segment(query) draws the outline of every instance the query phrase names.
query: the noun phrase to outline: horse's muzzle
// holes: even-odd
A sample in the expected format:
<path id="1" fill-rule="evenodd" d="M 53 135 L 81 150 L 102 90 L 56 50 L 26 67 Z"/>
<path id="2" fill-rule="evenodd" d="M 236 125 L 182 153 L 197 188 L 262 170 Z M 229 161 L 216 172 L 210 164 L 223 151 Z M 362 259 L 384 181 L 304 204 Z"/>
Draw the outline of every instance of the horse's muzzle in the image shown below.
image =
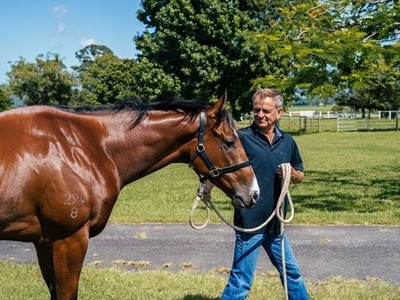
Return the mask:
<path id="1" fill-rule="evenodd" d="M 260 194 L 260 191 L 257 179 L 254 176 L 253 180 L 249 195 L 249 201 L 248 205 L 245 205 L 245 207 L 250 207 L 254 206 L 258 199 Z"/>
<path id="2" fill-rule="evenodd" d="M 242 196 L 237 195 L 232 198 L 232 205 L 236 208 L 250 208 L 255 205 L 259 197 L 259 191 L 252 191 L 249 196 L 251 196 L 249 198 L 245 200 Z"/>
<path id="3" fill-rule="evenodd" d="M 236 190 L 236 192 L 231 199 L 232 206 L 236 208 L 250 208 L 255 205 L 260 195 L 260 191 L 258 183 L 256 177 L 254 176 L 251 184 L 249 188 L 240 190 Z"/>

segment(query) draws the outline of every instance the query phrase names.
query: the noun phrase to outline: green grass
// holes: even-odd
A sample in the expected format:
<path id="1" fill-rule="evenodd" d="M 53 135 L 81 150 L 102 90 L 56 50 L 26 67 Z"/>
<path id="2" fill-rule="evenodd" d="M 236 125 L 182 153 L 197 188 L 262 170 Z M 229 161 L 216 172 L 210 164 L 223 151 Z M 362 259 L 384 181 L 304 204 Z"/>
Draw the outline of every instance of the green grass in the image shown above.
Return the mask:
<path id="1" fill-rule="evenodd" d="M 302 151 L 306 169 L 306 180 L 302 185 L 294 186 L 292 190 L 296 200 L 297 223 L 326 224 L 400 224 L 400 186 L 399 182 L 400 168 L 400 132 L 390 132 L 336 133 L 330 133 L 297 136 L 298 145 Z"/>
<path id="2" fill-rule="evenodd" d="M 389 131 L 383 132 L 321 133 L 294 136 L 297 142 L 303 157 L 306 173 L 305 181 L 299 185 L 291 185 L 291 193 L 295 203 L 295 224 L 385 224 L 400 225 L 400 132 Z M 185 165 L 175 164 L 163 169 L 132 184 L 123 190 L 111 217 L 111 222 L 151 222 L 184 223 L 188 221 L 188 213 L 198 185 L 196 174 Z M 233 211 L 229 199 L 218 190 L 213 189 L 213 198 L 222 212 L 231 219 Z M 196 216 L 199 223 L 204 218 L 204 209 L 199 209 Z M 221 221 L 212 213 L 212 223 Z"/>
<path id="3" fill-rule="evenodd" d="M 199 300 L 217 300 L 226 283 L 227 275 L 216 271 L 205 272 L 185 271 L 176 272 L 166 271 L 128 271 L 115 268 L 99 269 L 92 267 L 85 267 L 82 273 L 80 285 L 79 299 L 83 300 L 100 299 L 106 299 L 123 300 L 127 299 L 144 300 L 150 299 L 155 300 L 170 300 L 174 299 Z M 383 282 L 377 279 L 371 278 L 362 281 L 342 278 L 333 278 L 326 281 L 320 281 L 307 283 L 311 299 L 341 299 L 364 300 L 368 299 L 391 300 L 400 298 L 400 287 Z M 2 283 L 0 287 L 0 299 L 27 300 L 48 299 L 48 292 L 42 280 L 37 266 L 16 264 L 0 262 L 0 272 L 8 276 L 2 276 Z M 263 299 L 284 299 L 283 292 L 276 273 L 272 272 L 267 274 L 257 274 L 248 300 Z"/>

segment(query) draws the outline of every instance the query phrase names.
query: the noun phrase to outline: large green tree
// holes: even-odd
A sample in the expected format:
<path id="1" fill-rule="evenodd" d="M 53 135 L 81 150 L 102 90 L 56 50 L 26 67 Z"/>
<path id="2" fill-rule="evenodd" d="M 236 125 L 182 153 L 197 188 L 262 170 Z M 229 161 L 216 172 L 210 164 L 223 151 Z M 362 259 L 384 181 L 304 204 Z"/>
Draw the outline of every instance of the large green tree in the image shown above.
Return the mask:
<path id="1" fill-rule="evenodd" d="M 67 71 L 65 66 L 60 58 L 57 54 L 48 53 L 47 55 L 39 55 L 33 63 L 21 58 L 16 62 L 11 65 L 11 69 L 7 74 L 9 81 L 9 86 L 10 92 L 23 100 L 25 104 L 29 105 L 36 104 L 61 104 L 66 105 L 71 101 L 73 94 L 73 88 L 76 82 L 71 74 Z"/>
<path id="2" fill-rule="evenodd" d="M 176 83 L 176 87 L 183 96 L 189 98 L 213 99 L 227 90 L 233 111 L 241 110 L 241 100 L 245 100 L 250 104 L 248 92 L 251 79 L 266 73 L 268 69 L 264 54 L 252 48 L 259 46 L 253 44 L 254 40 L 247 40 L 247 33 L 259 30 L 261 24 L 251 15 L 257 10 L 255 4 L 251 5 L 246 1 L 198 0 L 176 0 L 166 1 L 144 0 L 142 4 L 143 9 L 139 11 L 138 18 L 147 25 L 148 30 L 136 37 L 136 46 L 140 52 L 139 60 L 146 59 L 163 70 Z"/>

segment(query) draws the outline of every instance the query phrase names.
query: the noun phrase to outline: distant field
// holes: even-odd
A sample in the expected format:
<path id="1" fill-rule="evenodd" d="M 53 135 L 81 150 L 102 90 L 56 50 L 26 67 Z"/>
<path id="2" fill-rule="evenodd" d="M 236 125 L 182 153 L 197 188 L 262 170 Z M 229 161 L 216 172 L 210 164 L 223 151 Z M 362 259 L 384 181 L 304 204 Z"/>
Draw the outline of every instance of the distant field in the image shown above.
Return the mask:
<path id="1" fill-rule="evenodd" d="M 400 132 L 392 131 L 385 132 L 360 132 L 338 133 L 333 132 L 299 135 L 295 137 L 302 154 L 306 171 L 306 178 L 302 185 L 291 185 L 291 193 L 294 199 L 296 215 L 293 223 L 300 224 L 393 224 L 400 225 Z M 125 188 L 121 194 L 111 217 L 111 222 L 172 222 L 185 223 L 188 219 L 188 213 L 198 185 L 198 179 L 194 172 L 185 165 L 174 164 L 136 182 Z M 218 206 L 227 216 L 231 217 L 233 211 L 228 199 L 218 190 L 214 188 L 213 197 Z M 199 209 L 196 216 L 198 221 L 202 221 L 204 214 L 204 209 Z M 212 222 L 221 222 L 213 213 Z"/>

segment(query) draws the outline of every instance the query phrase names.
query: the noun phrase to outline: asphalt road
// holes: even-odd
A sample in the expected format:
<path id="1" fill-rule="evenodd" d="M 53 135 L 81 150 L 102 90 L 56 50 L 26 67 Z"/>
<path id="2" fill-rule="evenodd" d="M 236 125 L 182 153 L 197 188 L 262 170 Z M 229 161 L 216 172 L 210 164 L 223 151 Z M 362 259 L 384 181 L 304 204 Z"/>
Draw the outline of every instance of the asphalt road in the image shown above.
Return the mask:
<path id="1" fill-rule="evenodd" d="M 200 231 L 193 230 L 189 225 L 183 224 L 109 224 L 101 235 L 91 239 L 85 263 L 101 267 L 118 266 L 128 269 L 159 269 L 180 270 L 188 268 L 199 270 L 227 270 L 231 267 L 233 249 L 234 231 L 225 225 L 211 225 Z M 395 284 L 400 285 L 400 227 L 394 226 L 294 226 L 290 225 L 286 227 L 294 251 L 306 280 L 322 280 L 335 276 L 362 279 L 369 277 L 379 278 Z M 10 241 L 0 241 L 0 259 L 17 262 L 36 262 L 36 257 L 32 244 Z M 267 272 L 273 269 L 264 252 L 261 252 L 257 269 L 262 272 Z"/>

